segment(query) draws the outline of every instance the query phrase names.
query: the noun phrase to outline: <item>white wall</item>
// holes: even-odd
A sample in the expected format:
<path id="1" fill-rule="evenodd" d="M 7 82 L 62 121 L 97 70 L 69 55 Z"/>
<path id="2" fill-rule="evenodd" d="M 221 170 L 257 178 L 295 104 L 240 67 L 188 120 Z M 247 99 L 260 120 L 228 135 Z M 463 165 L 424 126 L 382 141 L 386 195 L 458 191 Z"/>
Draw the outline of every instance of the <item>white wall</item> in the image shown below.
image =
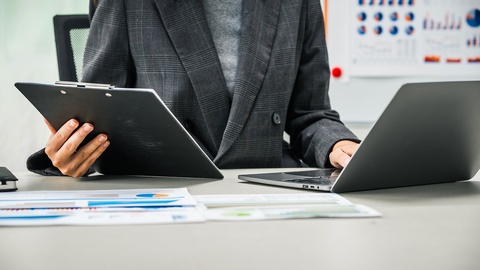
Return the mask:
<path id="1" fill-rule="evenodd" d="M 54 82 L 58 79 L 58 75 L 53 30 L 53 16 L 57 14 L 88 14 L 88 0 L 0 0 L 0 65 L 0 166 L 5 166 L 14 171 L 25 171 L 25 160 L 33 152 L 44 147 L 49 134 L 41 116 L 15 88 L 14 83 L 19 81 Z"/>

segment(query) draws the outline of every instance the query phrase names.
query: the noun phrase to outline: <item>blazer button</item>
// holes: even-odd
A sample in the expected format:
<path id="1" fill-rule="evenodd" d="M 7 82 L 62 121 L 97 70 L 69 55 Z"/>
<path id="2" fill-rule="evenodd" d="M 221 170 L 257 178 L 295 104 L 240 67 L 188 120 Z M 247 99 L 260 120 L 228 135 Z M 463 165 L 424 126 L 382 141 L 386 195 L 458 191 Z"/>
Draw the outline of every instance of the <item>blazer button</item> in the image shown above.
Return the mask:
<path id="1" fill-rule="evenodd" d="M 274 124 L 277 125 L 281 124 L 282 120 L 281 122 L 281 117 L 279 113 L 273 113 L 272 118 Z"/>

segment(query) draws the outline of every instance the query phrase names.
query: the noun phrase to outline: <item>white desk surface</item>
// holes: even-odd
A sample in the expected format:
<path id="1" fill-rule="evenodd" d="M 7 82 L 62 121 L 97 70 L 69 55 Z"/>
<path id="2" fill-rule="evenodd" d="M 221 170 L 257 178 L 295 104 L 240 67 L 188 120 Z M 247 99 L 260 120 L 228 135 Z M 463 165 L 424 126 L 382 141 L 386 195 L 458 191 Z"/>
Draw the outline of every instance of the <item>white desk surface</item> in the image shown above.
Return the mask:
<path id="1" fill-rule="evenodd" d="M 353 202 L 367 205 L 383 213 L 382 218 L 307 219 L 243 222 L 212 222 L 189 224 L 124 226 L 64 226 L 42 227 L 0 227 L 0 270 L 83 269 L 256 269 L 369 269 L 409 270 L 416 269 L 449 270 L 480 269 L 480 173 L 473 180 L 454 183 L 341 194 Z M 297 193 L 314 192 L 245 183 L 237 180 L 237 174 L 272 171 L 267 169 L 251 170 L 224 170 L 225 179 L 216 181 L 185 179 L 117 177 L 102 176 L 77 179 L 62 177 L 43 177 L 28 173 L 17 173 L 19 190 L 121 189 L 126 188 L 165 188 L 188 187 L 191 194 Z"/>

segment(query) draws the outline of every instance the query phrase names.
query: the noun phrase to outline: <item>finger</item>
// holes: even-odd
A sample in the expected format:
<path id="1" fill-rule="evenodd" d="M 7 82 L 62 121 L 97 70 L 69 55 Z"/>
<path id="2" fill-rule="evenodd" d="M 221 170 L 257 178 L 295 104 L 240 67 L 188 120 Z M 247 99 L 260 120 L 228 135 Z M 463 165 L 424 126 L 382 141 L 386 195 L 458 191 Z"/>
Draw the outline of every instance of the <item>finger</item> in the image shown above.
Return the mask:
<path id="1" fill-rule="evenodd" d="M 78 149 L 73 158 L 73 162 L 74 161 L 79 164 L 83 163 L 86 160 L 99 148 L 107 141 L 107 136 L 104 134 L 100 134 L 96 136 L 96 137 L 86 144 L 79 149 Z"/>
<path id="2" fill-rule="evenodd" d="M 96 136 L 92 141 L 88 142 L 85 146 L 81 147 L 78 151 L 67 155 L 66 150 L 58 154 L 54 164 L 63 174 L 75 177 L 79 177 L 83 176 L 95 161 L 101 154 L 105 150 L 109 143 L 104 145 L 107 139 L 107 135 L 101 134 Z M 70 143 L 68 140 L 66 144 Z M 57 158 L 61 156 L 63 158 Z M 82 126 L 80 129 L 84 128 Z"/>
<path id="3" fill-rule="evenodd" d="M 351 157 L 356 151 L 358 147 L 358 145 L 354 144 L 356 145 L 350 145 L 345 147 L 341 147 L 340 150 L 344 153 Z"/>
<path id="4" fill-rule="evenodd" d="M 338 168 L 342 168 L 346 167 L 349 162 L 350 162 L 351 158 L 359 147 L 358 143 L 346 140 L 342 141 L 340 141 L 335 144 L 333 148 L 333 150 L 330 154 L 329 159 L 330 157 L 330 162 L 334 167 Z"/>
<path id="5" fill-rule="evenodd" d="M 341 167 L 341 168 L 345 168 L 347 166 L 351 159 L 351 156 L 346 154 L 344 154 L 339 156 L 338 163 Z"/>
<path id="6" fill-rule="evenodd" d="M 44 121 L 50 131 L 52 136 L 58 131 L 49 123 L 47 119 L 44 118 Z"/>
<path id="7" fill-rule="evenodd" d="M 105 150 L 109 144 L 106 135 L 100 134 L 94 139 L 88 143 L 76 152 L 69 156 L 62 152 L 63 158 L 56 158 L 54 164 L 64 175 L 68 175 L 74 177 L 80 177 L 84 175 L 95 161 Z"/>
<path id="8" fill-rule="evenodd" d="M 111 143 L 109 141 L 105 141 L 97 147 L 80 165 L 77 170 L 77 174 L 71 176 L 75 177 L 80 177 L 84 175 L 94 163 L 108 147 Z"/>
<path id="9" fill-rule="evenodd" d="M 331 152 L 329 156 L 330 159 L 330 163 L 336 168 L 342 168 L 346 167 L 349 162 L 351 158 L 351 156 L 343 151 L 341 148 L 340 148 Z"/>
<path id="10" fill-rule="evenodd" d="M 85 123 L 72 134 L 59 150 L 58 152 L 63 156 L 71 156 L 76 151 L 79 146 L 85 139 L 88 134 L 92 131 L 93 131 L 93 125 L 89 124 L 90 123 Z"/>
<path id="11" fill-rule="evenodd" d="M 48 140 L 46 148 L 50 151 L 57 152 L 65 143 L 79 125 L 78 121 L 74 119 L 71 119 L 66 123 Z"/>
<path id="12" fill-rule="evenodd" d="M 67 140 L 63 142 L 63 143 L 57 151 L 56 145 L 63 141 L 62 137 L 72 133 L 74 126 L 79 124 L 76 120 L 71 120 L 66 124 L 51 138 L 47 144 L 45 151 L 49 157 L 52 161 L 53 165 L 59 169 L 63 174 L 68 175 L 76 171 L 81 162 L 76 161 L 72 161 L 72 156 L 80 144 L 85 138 L 93 129 L 92 125 L 87 123 L 83 125 L 75 131 L 72 135 L 68 135 Z"/>

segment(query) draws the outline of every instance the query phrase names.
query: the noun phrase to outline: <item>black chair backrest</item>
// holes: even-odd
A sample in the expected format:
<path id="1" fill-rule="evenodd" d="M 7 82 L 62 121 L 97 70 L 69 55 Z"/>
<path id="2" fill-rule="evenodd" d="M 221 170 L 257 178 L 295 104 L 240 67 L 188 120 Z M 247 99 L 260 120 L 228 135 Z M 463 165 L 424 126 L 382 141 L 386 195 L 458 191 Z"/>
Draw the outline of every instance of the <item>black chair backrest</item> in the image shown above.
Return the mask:
<path id="1" fill-rule="evenodd" d="M 73 81 L 75 82 L 81 80 L 82 73 L 83 57 L 86 42 L 90 25 L 89 16 L 85 14 L 81 14 L 79 15 L 57 15 L 53 17 L 55 39 L 59 76 L 60 81 Z"/>

